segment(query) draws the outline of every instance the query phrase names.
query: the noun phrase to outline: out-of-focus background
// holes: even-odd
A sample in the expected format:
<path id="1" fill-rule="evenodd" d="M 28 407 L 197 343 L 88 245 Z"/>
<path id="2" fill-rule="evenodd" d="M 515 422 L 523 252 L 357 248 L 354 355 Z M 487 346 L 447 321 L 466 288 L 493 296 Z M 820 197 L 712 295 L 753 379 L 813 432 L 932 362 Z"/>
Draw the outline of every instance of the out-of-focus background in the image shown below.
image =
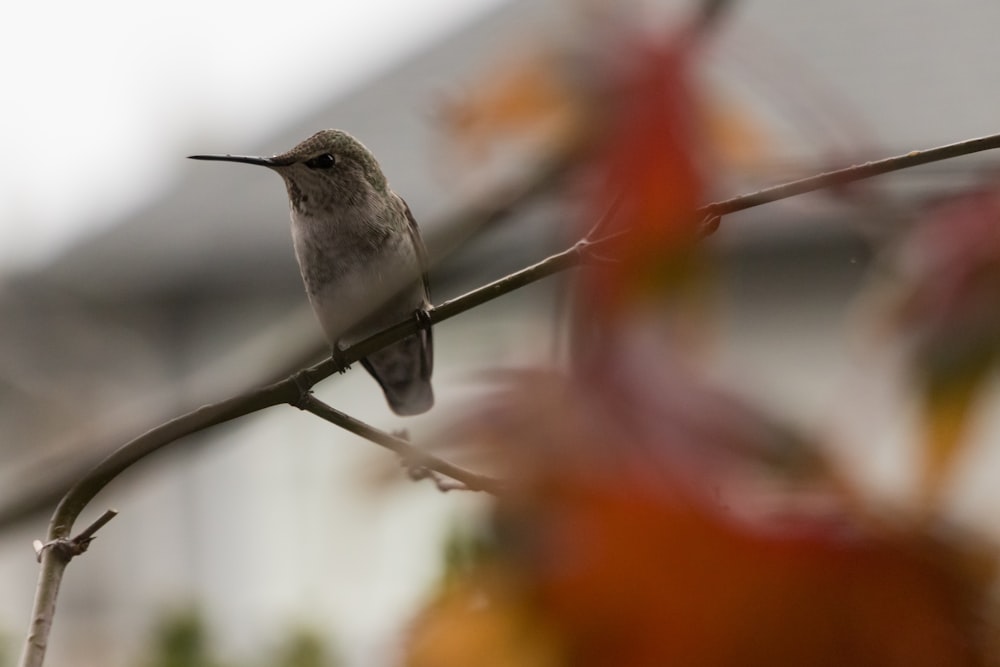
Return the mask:
<path id="1" fill-rule="evenodd" d="M 596 3 L 548 0 L 460 0 L 258 3 L 174 3 L 157 7 L 110 1 L 93 3 L 17 4 L 4 19 L 0 187 L 0 514 L 0 664 L 13 663 L 28 621 L 36 571 L 30 540 L 44 535 L 47 517 L 66 485 L 117 445 L 174 415 L 284 374 L 323 354 L 321 334 L 305 301 L 290 245 L 285 194 L 279 178 L 264 170 L 183 160 L 190 153 L 275 154 L 321 128 L 342 127 L 376 153 L 394 189 L 406 198 L 434 248 L 447 220 L 530 179 L 531 146 L 480 147 L 454 113 L 498 77 L 548 49 L 572 51 Z M 258 664 L 292 636 L 316 636 L 345 665 L 376 665 L 391 662 L 406 623 L 442 572 L 445 536 L 483 510 L 484 498 L 405 482 L 391 455 L 291 408 L 275 408 L 187 440 L 135 467 L 101 494 L 84 523 L 111 505 L 121 511 L 86 555 L 69 567 L 53 632 L 49 665 L 143 665 L 164 615 L 196 609 L 225 664 Z M 724 142 L 713 198 L 723 198 L 824 169 L 996 132 L 1000 97 L 992 83 L 1000 56 L 1000 6 L 973 0 L 815 3 L 760 0 L 736 3 L 710 36 L 698 69 Z M 728 217 L 712 243 L 723 258 L 711 371 L 748 400 L 842 446 L 840 456 L 884 497 L 905 497 L 910 469 L 896 444 L 907 432 L 906 410 L 871 370 L 894 360 L 867 355 L 854 326 L 866 316 L 856 294 L 869 269 L 872 246 L 915 208 L 981 180 L 998 162 L 987 153 L 901 173 L 843 193 L 810 195 Z M 358 368 L 320 384 L 317 394 L 334 406 L 386 430 L 406 429 L 418 443 L 481 391 L 483 372 L 550 361 L 561 293 L 549 280 L 436 327 L 436 410 L 405 421 L 390 414 L 375 383 Z M 437 302 L 546 256 L 567 241 L 565 200 L 543 195 L 496 224 L 469 234 L 431 273 Z M 996 536 L 989 514 L 991 458 L 979 450 L 951 501 L 955 515 Z M 683 21 L 695 4 L 661 1 L 665 21 Z M 1000 432 L 986 416 L 976 433 Z"/>

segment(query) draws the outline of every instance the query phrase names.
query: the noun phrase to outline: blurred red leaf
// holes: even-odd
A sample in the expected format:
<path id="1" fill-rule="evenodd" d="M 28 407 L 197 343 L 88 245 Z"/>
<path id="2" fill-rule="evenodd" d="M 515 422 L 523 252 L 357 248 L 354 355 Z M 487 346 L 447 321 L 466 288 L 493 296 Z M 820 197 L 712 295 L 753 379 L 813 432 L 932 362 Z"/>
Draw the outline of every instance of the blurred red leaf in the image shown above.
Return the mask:
<path id="1" fill-rule="evenodd" d="M 974 343 L 995 346 L 996 336 L 989 335 L 1000 329 L 1000 314 L 995 306 L 1000 296 L 1000 189 L 991 189 L 972 193 L 937 207 L 920 223 L 904 241 L 900 255 L 899 270 L 906 287 L 906 294 L 898 311 L 899 326 L 907 333 L 916 333 L 921 339 L 921 352 L 929 363 L 933 363 L 937 354 L 944 351 L 932 349 L 938 346 L 951 347 L 951 343 Z M 947 367 L 935 368 L 929 372 L 951 372 Z M 960 348 L 972 351 L 968 344 Z"/>
<path id="2" fill-rule="evenodd" d="M 620 308 L 646 295 L 664 296 L 677 281 L 686 278 L 689 265 L 685 259 L 698 235 L 696 210 L 703 200 L 706 185 L 700 170 L 707 154 L 700 125 L 699 104 L 687 75 L 692 52 L 690 41 L 676 40 L 662 45 L 651 36 L 635 35 L 614 64 L 603 92 L 606 104 L 594 138 L 590 167 L 602 180 L 589 196 L 588 214 L 591 222 L 606 211 L 615 209 L 599 235 L 622 234 L 615 244 L 614 263 L 601 266 L 580 284 L 598 313 L 614 317 Z"/>

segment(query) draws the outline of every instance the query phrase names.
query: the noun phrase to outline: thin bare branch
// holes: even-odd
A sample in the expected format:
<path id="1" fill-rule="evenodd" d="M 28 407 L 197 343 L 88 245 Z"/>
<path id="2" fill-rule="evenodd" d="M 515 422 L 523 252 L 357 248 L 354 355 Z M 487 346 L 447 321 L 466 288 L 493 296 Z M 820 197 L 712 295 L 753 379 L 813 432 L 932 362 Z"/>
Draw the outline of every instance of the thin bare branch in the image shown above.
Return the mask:
<path id="1" fill-rule="evenodd" d="M 497 492 L 496 480 L 476 475 L 419 451 L 404 440 L 383 433 L 332 409 L 302 392 L 337 370 L 335 362 L 327 360 L 278 382 L 189 412 L 152 429 L 125 444 L 98 464 L 66 493 L 53 514 L 48 531 L 48 540 L 65 539 L 83 508 L 113 479 L 134 463 L 163 447 L 186 436 L 224 422 L 282 403 L 313 408 L 318 415 L 391 449 L 413 463 L 452 477 L 469 487 Z M 1000 147 L 1000 134 L 854 166 L 799 180 L 704 206 L 698 211 L 704 216 L 706 234 L 713 232 L 720 216 L 824 188 L 836 186 L 927 163 Z M 429 312 L 428 324 L 436 324 L 539 280 L 583 263 L 603 240 L 584 239 L 538 263 L 441 304 Z M 69 560 L 59 549 L 42 549 L 42 560 L 30 628 L 20 662 L 21 667 L 42 667 L 62 575 Z M 351 363 L 416 332 L 422 325 L 414 318 L 408 318 L 344 350 L 340 360 Z"/>
<path id="2" fill-rule="evenodd" d="M 917 166 L 993 149 L 1000 148 L 1000 133 L 924 150 L 916 150 L 905 154 L 840 169 L 789 182 L 707 205 L 699 210 L 707 216 L 722 216 L 780 200 L 823 189 L 834 187 Z"/>
<path id="3" fill-rule="evenodd" d="M 89 542 L 94 538 L 96 531 L 101 528 L 118 515 L 117 510 L 111 509 L 107 509 L 102 515 L 83 531 L 72 539 L 79 542 L 85 541 Z"/>
<path id="4" fill-rule="evenodd" d="M 309 394 L 302 397 L 296 406 L 342 428 L 356 434 L 392 451 L 402 458 L 407 467 L 428 469 L 440 473 L 460 482 L 469 490 L 484 491 L 498 495 L 502 490 L 502 484 L 498 480 L 471 472 L 434 456 L 415 447 L 404 439 L 377 429 L 332 407 Z"/>
<path id="5" fill-rule="evenodd" d="M 21 655 L 20 667 L 42 667 L 54 616 L 56 603 L 62 578 L 69 560 L 55 549 L 43 549 L 38 581 L 36 586 L 35 599 L 29 629 Z"/>

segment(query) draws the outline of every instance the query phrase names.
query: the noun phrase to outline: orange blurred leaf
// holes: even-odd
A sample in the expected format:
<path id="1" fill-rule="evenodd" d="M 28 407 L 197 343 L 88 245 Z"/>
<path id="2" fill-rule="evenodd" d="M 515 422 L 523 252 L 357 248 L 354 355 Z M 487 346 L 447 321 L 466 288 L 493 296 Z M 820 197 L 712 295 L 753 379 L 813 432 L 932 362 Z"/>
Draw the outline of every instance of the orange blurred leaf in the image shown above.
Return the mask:
<path id="1" fill-rule="evenodd" d="M 447 132 L 472 159 L 481 160 L 493 149 L 511 143 L 523 144 L 547 151 L 565 150 L 577 141 L 584 121 L 585 107 L 580 98 L 580 91 L 571 86 L 563 63 L 553 50 L 529 46 L 520 54 L 483 73 L 478 84 L 463 95 L 444 100 L 440 106 L 440 114 Z"/>
<path id="2" fill-rule="evenodd" d="M 520 590 L 516 582 L 496 569 L 485 569 L 452 585 L 424 610 L 411 629 L 405 663 L 406 667 L 466 667 L 471 664 L 481 667 L 559 667 L 565 664 L 555 637 L 519 595 Z"/>
<path id="3" fill-rule="evenodd" d="M 711 154 L 728 167 L 743 168 L 775 161 L 776 138 L 770 136 L 755 116 L 734 97 L 715 92 L 703 104 L 702 116 L 705 120 L 707 141 L 711 148 Z"/>

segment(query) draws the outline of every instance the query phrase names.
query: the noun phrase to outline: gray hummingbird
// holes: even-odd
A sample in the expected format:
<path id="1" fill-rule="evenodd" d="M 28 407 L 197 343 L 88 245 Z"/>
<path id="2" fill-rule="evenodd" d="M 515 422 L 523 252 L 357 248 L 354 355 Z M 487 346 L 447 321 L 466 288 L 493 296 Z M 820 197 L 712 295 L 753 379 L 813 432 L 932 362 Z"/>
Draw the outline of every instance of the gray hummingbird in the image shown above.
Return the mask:
<path id="1" fill-rule="evenodd" d="M 341 349 L 411 315 L 424 316 L 430 306 L 427 270 L 427 253 L 413 215 L 404 200 L 392 191 L 374 155 L 354 137 L 340 130 L 329 129 L 318 132 L 284 153 L 270 157 L 223 155 L 192 155 L 192 159 L 236 162 L 264 166 L 276 171 L 284 180 L 290 202 L 292 238 L 296 257 L 309 300 L 337 359 Z M 432 335 L 428 326 L 420 331 L 364 358 L 361 363 L 380 385 L 392 410 L 399 415 L 414 415 L 430 410 L 434 401 L 431 380 L 433 361 Z"/>

